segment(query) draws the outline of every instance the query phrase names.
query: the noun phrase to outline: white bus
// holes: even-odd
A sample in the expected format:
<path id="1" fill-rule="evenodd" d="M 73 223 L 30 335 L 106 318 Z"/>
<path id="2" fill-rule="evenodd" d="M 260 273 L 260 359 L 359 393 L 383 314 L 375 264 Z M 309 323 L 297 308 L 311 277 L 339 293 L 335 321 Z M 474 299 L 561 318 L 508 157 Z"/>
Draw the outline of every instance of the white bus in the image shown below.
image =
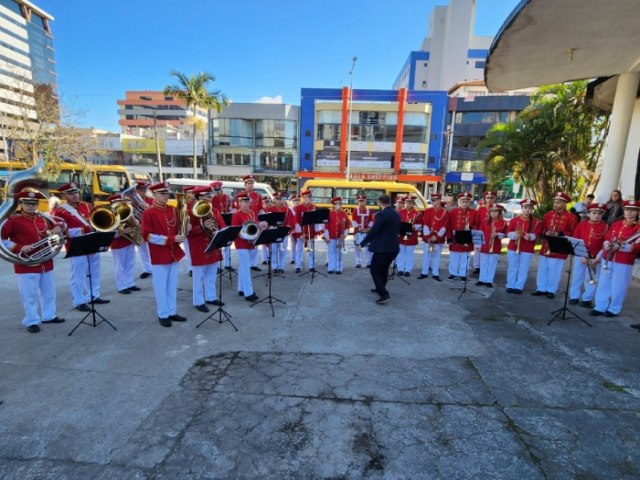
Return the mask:
<path id="1" fill-rule="evenodd" d="M 211 184 L 212 180 L 201 180 L 189 178 L 167 178 L 166 181 L 170 183 L 170 185 L 179 187 L 181 188 L 185 186 L 207 186 Z M 237 193 L 245 190 L 244 182 L 236 181 L 222 181 L 223 185 L 223 191 L 233 199 Z M 254 190 L 264 198 L 265 196 L 272 200 L 275 192 L 273 188 L 269 184 L 256 182 L 254 185 Z"/>

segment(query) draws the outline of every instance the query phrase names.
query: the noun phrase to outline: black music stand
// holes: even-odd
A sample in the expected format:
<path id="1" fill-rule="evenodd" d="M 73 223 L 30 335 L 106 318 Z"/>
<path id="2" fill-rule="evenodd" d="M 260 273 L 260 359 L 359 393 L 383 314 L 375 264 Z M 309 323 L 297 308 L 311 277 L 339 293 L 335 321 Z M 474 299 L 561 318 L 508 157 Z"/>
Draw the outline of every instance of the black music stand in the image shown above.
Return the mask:
<path id="1" fill-rule="evenodd" d="M 257 219 L 261 222 L 265 222 L 271 227 L 277 227 L 281 226 L 284 222 L 286 212 L 268 212 L 270 213 L 259 214 Z M 273 273 L 266 273 L 257 275 L 252 278 L 255 278 L 273 276 L 277 276 L 281 278 L 285 278 L 280 275 Z M 267 244 L 269 259 L 270 263 L 272 259 L 271 245 Z M 254 243 L 257 246 L 265 243 Z M 265 285 L 268 285 L 269 281 L 268 279 Z M 268 270 L 272 269 L 270 266 Z M 283 242 L 279 242 L 280 245 Z"/>
<path id="2" fill-rule="evenodd" d="M 230 245 L 240 233 L 242 226 L 231 226 L 217 230 L 210 243 L 205 250 L 205 254 L 216 249 L 220 249 Z M 239 331 L 231 320 L 231 315 L 222 308 L 221 304 L 217 309 L 198 324 L 196 325 L 196 329 L 213 317 L 218 313 L 218 323 L 221 324 L 227 322 L 237 331 Z M 219 269 L 218 277 L 218 301 L 222 303 L 222 269 Z"/>
<path id="3" fill-rule="evenodd" d="M 462 230 L 456 230 L 454 233 L 454 237 L 455 243 L 465 245 L 476 244 L 482 245 L 484 236 L 482 231 Z M 485 297 L 483 293 L 467 288 L 468 276 L 468 267 L 470 255 L 468 251 L 465 254 L 465 265 L 466 269 L 464 277 L 464 283 L 462 288 L 456 287 L 452 287 L 451 290 L 458 290 L 462 293 L 457 297 L 459 301 L 465 293 L 470 293 Z"/>
<path id="4" fill-rule="evenodd" d="M 577 318 L 590 327 L 592 327 L 592 325 L 569 308 L 567 307 L 570 284 L 572 274 L 573 256 L 588 258 L 589 254 L 583 240 L 570 237 L 565 237 L 545 236 L 551 253 L 566 254 L 570 255 L 569 262 L 569 268 L 567 278 L 563 307 L 550 313 L 554 315 L 547 325 L 549 325 L 558 319 L 566 320 L 567 319 Z M 567 316 L 568 312 L 571 316 Z"/>
<path id="5" fill-rule="evenodd" d="M 228 275 L 231 284 L 233 284 L 233 277 L 238 275 L 231 265 L 231 262 L 229 262 L 230 269 L 228 271 L 224 266 L 224 257 L 223 260 L 220 271 L 220 279 L 225 276 Z M 233 213 L 222 213 L 221 216 L 223 220 L 227 226 L 231 226 L 232 222 Z M 223 252 L 223 258 L 224 256 L 224 250 Z M 229 250 L 229 254 L 231 253 Z"/>
<path id="6" fill-rule="evenodd" d="M 303 211 L 302 218 L 303 236 L 304 234 L 304 227 L 307 226 L 310 230 L 311 256 L 313 261 L 314 267 L 299 275 L 301 277 L 308 274 L 311 274 L 311 285 L 316 275 L 327 277 L 325 274 L 317 271 L 315 257 L 315 224 L 326 224 L 329 220 L 329 209 L 323 208 L 304 212 Z"/>
<path id="7" fill-rule="evenodd" d="M 87 260 L 89 284 L 89 292 L 91 297 L 90 306 L 90 310 L 74 328 L 68 334 L 70 337 L 78 327 L 83 324 L 95 327 L 104 322 L 116 330 L 118 329 L 97 311 L 96 312 L 92 290 L 92 276 L 89 255 L 107 251 L 112 241 L 115 236 L 115 232 L 111 232 L 94 232 L 80 236 L 71 238 L 70 245 L 65 258 L 69 258 L 81 256 L 86 256 Z M 93 322 L 89 323 L 85 321 L 91 314 Z M 100 321 L 96 322 L 96 316 L 100 317 Z"/>
<path id="8" fill-rule="evenodd" d="M 268 296 L 251 304 L 251 307 L 263 302 L 267 302 L 270 304 L 272 312 L 272 317 L 275 317 L 273 305 L 274 302 L 286 303 L 272 295 L 272 277 L 277 276 L 282 277 L 278 275 L 272 275 L 272 269 L 271 265 L 272 255 L 272 250 L 271 245 L 275 244 L 277 245 L 282 243 L 285 237 L 289 234 L 290 228 L 288 227 L 278 227 L 276 228 L 263 230 L 259 235 L 254 242 L 254 246 L 263 245 L 267 245 L 269 248 L 269 259 L 267 273 Z"/>
<path id="9" fill-rule="evenodd" d="M 399 236 L 409 237 L 413 232 L 413 224 L 409 222 L 401 222 L 398 230 Z M 405 284 L 410 285 L 410 282 L 404 279 L 402 275 L 397 275 L 397 262 L 396 264 L 397 255 L 392 262 L 392 270 L 388 277 L 388 280 L 392 280 L 396 278 L 396 277 L 405 283 Z"/>

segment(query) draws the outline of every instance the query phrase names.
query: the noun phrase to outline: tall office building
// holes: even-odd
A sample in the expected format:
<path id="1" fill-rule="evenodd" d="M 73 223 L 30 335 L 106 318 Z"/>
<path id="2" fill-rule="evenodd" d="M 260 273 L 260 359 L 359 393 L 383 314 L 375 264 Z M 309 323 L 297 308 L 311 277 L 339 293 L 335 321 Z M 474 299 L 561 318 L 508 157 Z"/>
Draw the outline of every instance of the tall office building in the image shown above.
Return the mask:
<path id="1" fill-rule="evenodd" d="M 405 87 L 411 90 L 447 90 L 458 82 L 483 79 L 485 62 L 493 36 L 477 36 L 473 34 L 475 20 L 476 0 L 450 0 L 449 6 L 436 6 L 430 17 L 427 35 L 417 51 L 412 51 L 393 85 L 394 89 Z"/>
<path id="2" fill-rule="evenodd" d="M 7 152 L 12 150 L 13 139 L 19 137 L 26 120 L 38 121 L 36 98 L 55 106 L 57 115 L 56 78 L 53 43 L 53 37 L 50 26 L 53 17 L 30 1 L 24 0 L 0 0 L 0 135 L 2 139 L 0 146 L 0 156 L 4 157 Z"/>

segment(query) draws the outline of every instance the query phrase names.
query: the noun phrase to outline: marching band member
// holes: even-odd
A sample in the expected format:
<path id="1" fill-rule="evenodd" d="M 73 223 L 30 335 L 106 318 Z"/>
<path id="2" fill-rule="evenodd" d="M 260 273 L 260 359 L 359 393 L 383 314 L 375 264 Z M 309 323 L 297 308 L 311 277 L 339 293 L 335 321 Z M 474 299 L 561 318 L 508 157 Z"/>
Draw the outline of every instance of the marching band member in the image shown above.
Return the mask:
<path id="1" fill-rule="evenodd" d="M 303 251 L 316 235 L 315 226 L 311 225 L 302 226 L 302 218 L 304 212 L 315 210 L 315 205 L 312 203 L 311 190 L 305 190 L 300 193 L 303 202 L 295 207 L 296 221 L 295 231 L 296 239 L 296 273 L 300 273 L 303 263 Z M 315 271 L 314 259 L 311 251 L 309 249 L 308 256 L 308 265 L 311 272 Z"/>
<path id="2" fill-rule="evenodd" d="M 231 199 L 223 190 L 223 182 L 219 181 L 215 181 L 210 184 L 213 190 L 212 206 L 222 214 L 232 213 L 233 211 L 232 205 L 233 203 Z M 236 271 L 231 265 L 231 246 L 224 247 L 223 259 L 224 263 L 224 268 L 227 270 Z"/>
<path id="3" fill-rule="evenodd" d="M 143 279 L 148 278 L 151 274 L 151 266 L 148 243 L 146 241 L 136 247 L 142 263 L 143 271 L 139 278 Z M 149 186 L 149 183 L 145 181 L 136 181 L 136 193 L 143 199 L 143 203 L 139 206 L 144 210 L 148 209 L 153 202 L 153 199 L 147 196 L 147 190 Z"/>
<path id="4" fill-rule="evenodd" d="M 153 185 L 148 189 L 153 193 L 154 199 L 152 206 L 143 213 L 142 222 L 142 236 L 149 244 L 152 267 L 152 282 L 156 299 L 158 320 L 163 327 L 171 327 L 173 322 L 183 322 L 187 319 L 177 313 L 178 262 L 186 255 L 180 245 L 186 238 L 180 234 L 181 225 L 179 213 L 176 208 L 167 205 L 170 192 L 170 184 L 166 182 L 160 182 Z M 187 224 L 187 235 L 191 226 Z"/>
<path id="5" fill-rule="evenodd" d="M 478 222 L 481 224 L 481 222 L 490 218 L 490 211 L 494 204 L 497 194 L 495 191 L 486 191 L 483 196 L 484 204 L 477 209 Z M 480 254 L 481 246 L 474 246 L 474 258 L 473 262 L 474 268 L 474 274 L 478 274 L 480 271 Z"/>
<path id="6" fill-rule="evenodd" d="M 71 280 L 70 285 L 73 305 L 75 309 L 84 312 L 90 311 L 89 303 L 92 297 L 95 304 L 109 304 L 110 300 L 100 298 L 100 255 L 96 253 L 88 256 L 79 256 L 71 258 Z M 90 215 L 92 208 L 89 203 L 80 201 L 80 191 L 76 184 L 72 182 L 61 186 L 58 189 L 66 203 L 61 205 L 54 211 L 54 215 L 63 219 L 67 226 L 67 242 L 65 247 L 68 251 L 71 238 L 95 231 L 89 222 Z M 91 273 L 91 286 L 88 278 L 89 266 Z"/>
<path id="7" fill-rule="evenodd" d="M 451 242 L 449 246 L 450 255 L 449 264 L 449 275 L 448 279 L 453 280 L 457 278 L 466 280 L 470 254 L 473 250 L 473 244 L 460 244 L 456 243 L 454 235 L 456 230 L 470 230 L 476 226 L 478 222 L 477 211 L 470 208 L 470 204 L 472 197 L 471 192 L 463 192 L 458 195 L 458 206 L 450 211 L 448 219 L 448 231 L 451 238 Z"/>
<path id="8" fill-rule="evenodd" d="M 190 215 L 191 211 L 195 198 L 192 192 L 193 189 L 197 187 L 194 186 L 185 186 L 181 189 L 184 196 L 184 200 L 186 204 L 187 214 Z M 188 242 L 182 241 L 182 247 L 186 257 L 188 274 L 192 277 L 192 264 L 190 251 Z"/>
<path id="9" fill-rule="evenodd" d="M 290 238 L 290 264 L 295 264 L 296 252 L 297 243 L 294 229 L 292 229 L 289 236 Z M 292 206 L 290 208 L 295 218 L 295 207 L 300 204 L 300 197 L 297 195 L 293 195 L 291 198 Z"/>
<path id="10" fill-rule="evenodd" d="M 187 237 L 191 254 L 192 266 L 193 305 L 200 312 L 208 313 L 209 309 L 205 304 L 210 304 L 223 307 L 223 303 L 217 300 L 216 282 L 222 256 L 222 251 L 218 249 L 204 253 L 216 231 L 226 226 L 219 210 L 212 205 L 210 217 L 197 218 L 192 210 L 190 214 L 191 229 Z M 208 186 L 194 188 L 192 191 L 197 201 L 205 201 L 211 203 L 212 195 L 212 188 Z"/>
<path id="11" fill-rule="evenodd" d="M 268 213 L 285 213 L 285 217 L 281 226 L 285 227 L 289 227 L 292 231 L 295 227 L 296 222 L 295 215 L 291 209 L 285 203 L 284 195 L 277 191 L 274 195 L 275 205 L 266 208 Z M 289 235 L 287 235 L 283 240 L 283 242 L 274 245 L 274 251 L 272 255 L 272 268 L 274 273 L 284 273 L 284 269 L 286 257 Z"/>
<path id="12" fill-rule="evenodd" d="M 574 231 L 572 236 L 583 240 L 589 254 L 589 258 L 575 256 L 573 260 L 573 270 L 569 295 L 569 303 L 575 305 L 579 303 L 582 289 L 584 287 L 581 306 L 591 309 L 597 286 L 596 282 L 600 271 L 598 255 L 601 251 L 608 229 L 608 225 L 602 219 L 607 206 L 603 203 L 592 203 L 586 208 L 588 212 L 588 219 L 580 222 Z"/>
<path id="13" fill-rule="evenodd" d="M 254 175 L 250 174 L 244 176 L 243 179 L 245 186 L 245 190 L 236 194 L 235 203 L 236 208 L 239 208 L 239 198 L 241 194 L 246 194 L 250 200 L 250 209 L 255 213 L 255 221 L 258 221 L 258 215 L 264 212 L 264 208 L 262 196 L 254 190 L 255 179 Z M 251 258 L 251 270 L 258 271 L 262 271 L 257 265 L 257 253 L 254 247 L 254 249 L 249 250 Z"/>
<path id="14" fill-rule="evenodd" d="M 260 245 L 260 249 L 262 258 L 262 264 L 267 265 L 269 258 L 269 245 L 264 244 Z M 263 198 L 263 211 L 267 214 L 274 205 L 269 197 L 265 195 Z"/>
<path id="15" fill-rule="evenodd" d="M 640 209 L 640 200 L 623 201 L 623 219 L 615 222 L 609 227 L 603 246 L 603 260 L 595 298 L 595 308 L 590 312 L 591 316 L 617 317 L 621 311 L 628 289 L 632 273 L 633 265 L 640 250 L 640 244 L 638 238 L 640 234 L 640 225 L 637 220 Z"/>
<path id="16" fill-rule="evenodd" d="M 111 251 L 114 263 L 115 282 L 118 292 L 122 294 L 129 294 L 133 291 L 142 290 L 135 285 L 134 279 L 135 275 L 135 246 L 127 236 L 131 235 L 132 231 L 131 227 L 126 225 L 120 225 L 116 231 L 116 234 L 110 246 Z M 128 200 L 120 194 L 115 194 L 106 199 L 113 204 L 117 202 L 128 202 Z M 138 221 L 133 219 L 136 223 Z"/>
<path id="17" fill-rule="evenodd" d="M 238 236 L 234 241 L 238 257 L 238 291 L 239 295 L 244 296 L 247 301 L 254 302 L 260 298 L 254 293 L 251 275 L 251 256 L 250 252 L 255 249 L 254 244 L 250 241 L 243 239 Z M 251 198 L 245 191 L 236 196 L 239 209 L 233 214 L 232 221 L 232 226 L 241 226 L 248 221 L 258 222 L 257 214 L 251 207 Z"/>
<path id="18" fill-rule="evenodd" d="M 520 203 L 521 207 L 521 214 L 508 222 L 507 235 L 509 239 L 507 254 L 507 293 L 521 294 L 527 281 L 530 265 L 534 255 L 534 251 L 536 240 L 540 235 L 542 231 L 542 222 L 533 217 L 532 213 L 537 201 L 524 198 Z"/>
<path id="19" fill-rule="evenodd" d="M 39 324 L 53 324 L 62 323 L 66 319 L 56 316 L 56 294 L 53 270 L 53 259 L 45 262 L 30 266 L 14 263 L 14 271 L 17 275 L 20 297 L 25 315 L 21 323 L 29 333 L 36 333 L 40 331 Z M 33 244 L 47 237 L 50 229 L 55 234 L 62 235 L 62 225 L 56 223 L 52 224 L 44 217 L 37 214 L 39 199 L 47 199 L 40 191 L 22 191 L 14 197 L 20 202 L 21 210 L 9 217 L 3 227 L 2 236 L 7 247 L 15 253 L 23 252 L 27 254 L 35 252 Z"/>
<path id="20" fill-rule="evenodd" d="M 408 277 L 413 268 L 414 258 L 414 252 L 415 248 L 418 243 L 418 232 L 422 231 L 422 213 L 414 208 L 416 197 L 412 196 L 407 196 L 405 200 L 405 209 L 399 212 L 401 221 L 412 225 L 412 233 L 409 235 L 402 235 L 399 237 L 400 251 L 396 258 L 396 264 L 398 268 L 398 275 Z"/>
<path id="21" fill-rule="evenodd" d="M 569 196 L 562 192 L 557 192 L 553 201 L 553 210 L 544 214 L 542 222 L 542 233 L 543 237 L 538 266 L 536 290 L 531 294 L 534 296 L 540 296 L 545 295 L 550 299 L 554 298 L 560 283 L 562 274 L 562 267 L 568 254 L 560 254 L 551 252 L 545 236 L 571 236 L 577 224 L 577 219 L 572 213 L 566 210 L 567 203 L 571 200 Z"/>
<path id="22" fill-rule="evenodd" d="M 433 279 L 439 282 L 441 281 L 439 274 L 440 259 L 443 246 L 445 244 L 449 212 L 442 205 L 442 195 L 438 193 L 431 194 L 432 208 L 425 209 L 422 220 L 423 228 L 423 234 L 424 248 L 421 274 L 416 278 L 421 279 L 427 278 L 431 267 Z"/>
<path id="23" fill-rule="evenodd" d="M 349 222 L 347 214 L 342 209 L 342 197 L 335 197 L 330 200 L 334 208 L 329 215 L 329 221 L 323 235 L 325 240 L 328 241 L 328 274 L 332 273 L 341 274 L 343 270 L 343 250 L 345 239 L 349 232 Z"/>
<path id="24" fill-rule="evenodd" d="M 503 219 L 503 214 L 504 208 L 500 205 L 492 205 L 489 209 L 490 215 L 488 219 L 483 219 L 480 224 L 480 229 L 484 235 L 484 244 L 481 246 L 479 256 L 480 262 L 479 279 L 476 283 L 477 286 L 484 286 L 492 288 L 502 246 L 501 240 L 505 237 L 508 225 L 507 221 Z"/>
<path id="25" fill-rule="evenodd" d="M 360 194 L 357 198 L 358 206 L 352 212 L 352 226 L 354 229 L 354 248 L 356 264 L 356 268 L 361 268 L 362 262 L 361 258 L 363 250 L 366 257 L 366 265 L 369 269 L 371 261 L 372 254 L 367 247 L 362 247 L 360 244 L 369 230 L 373 226 L 374 220 L 374 216 L 370 209 L 366 205 L 367 196 Z"/>

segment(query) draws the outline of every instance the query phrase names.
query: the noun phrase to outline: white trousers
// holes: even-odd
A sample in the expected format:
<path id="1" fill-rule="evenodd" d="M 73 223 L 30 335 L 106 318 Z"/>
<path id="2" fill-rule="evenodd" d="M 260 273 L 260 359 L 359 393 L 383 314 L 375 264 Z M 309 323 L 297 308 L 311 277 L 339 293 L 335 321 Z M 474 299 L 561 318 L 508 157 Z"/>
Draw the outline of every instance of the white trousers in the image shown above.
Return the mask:
<path id="1" fill-rule="evenodd" d="M 525 285 L 528 278 L 530 265 L 533 258 L 533 253 L 522 252 L 518 254 L 514 251 L 508 249 L 507 254 L 507 282 L 506 287 L 513 289 L 524 290 Z"/>
<path id="2" fill-rule="evenodd" d="M 290 236 L 290 260 L 291 262 L 295 262 L 296 256 L 296 251 L 297 245 L 296 238 L 292 236 Z"/>
<path id="3" fill-rule="evenodd" d="M 230 267 L 231 265 L 231 247 L 229 246 L 224 248 L 224 256 L 223 254 L 224 260 L 224 266 L 226 267 Z"/>
<path id="4" fill-rule="evenodd" d="M 187 263 L 187 268 L 188 272 L 191 272 L 192 270 L 191 255 L 190 257 L 189 241 L 185 241 L 181 243 L 181 245 L 186 255 L 185 259 Z"/>
<path id="5" fill-rule="evenodd" d="M 248 250 L 250 255 L 250 267 L 256 267 L 257 265 L 258 260 L 257 249 L 255 248 L 251 250 Z"/>
<path id="6" fill-rule="evenodd" d="M 580 299 L 582 288 L 584 288 L 584 292 L 582 295 L 582 301 L 590 301 L 594 299 L 597 288 L 597 284 L 593 284 L 589 283 L 590 279 L 587 269 L 587 265 L 581 262 L 580 257 L 574 257 L 570 290 L 569 297 L 571 299 Z M 600 269 L 600 265 L 599 264 L 595 268 L 594 279 L 597 283 Z"/>
<path id="7" fill-rule="evenodd" d="M 100 298 L 100 258 L 98 253 L 87 256 L 71 257 L 71 279 L 70 284 L 73 306 L 75 307 L 81 304 L 91 302 L 91 295 L 94 298 Z M 90 283 L 88 275 L 90 265 L 91 281 Z"/>
<path id="8" fill-rule="evenodd" d="M 562 274 L 562 268 L 564 263 L 563 259 L 550 258 L 545 256 L 540 256 L 539 259 L 537 277 L 537 290 L 541 292 L 549 292 L 555 294 L 559 287 Z"/>
<path id="9" fill-rule="evenodd" d="M 480 247 L 478 246 L 474 246 L 473 265 L 474 269 L 481 268 L 480 258 L 481 253 L 480 252 Z"/>
<path id="10" fill-rule="evenodd" d="M 264 262 L 268 261 L 269 255 L 269 247 L 266 245 L 262 245 L 260 246 L 261 252 L 261 258 L 262 262 Z"/>
<path id="11" fill-rule="evenodd" d="M 177 293 L 179 264 L 176 262 L 164 265 L 152 265 L 152 283 L 156 299 L 158 318 L 166 318 L 177 313 Z"/>
<path id="12" fill-rule="evenodd" d="M 426 276 L 429 272 L 430 268 L 434 276 L 439 276 L 440 260 L 443 244 L 433 244 L 433 252 L 430 252 L 430 244 L 424 242 L 423 246 L 423 250 L 422 268 L 421 273 Z"/>
<path id="13" fill-rule="evenodd" d="M 272 264 L 272 269 L 279 269 L 284 270 L 286 261 L 286 257 L 288 246 L 288 242 L 289 238 L 287 235 L 283 240 L 283 242 L 278 244 L 272 244 L 273 251 L 271 260 Z"/>
<path id="14" fill-rule="evenodd" d="M 192 267 L 193 304 L 195 306 L 201 305 L 205 303 L 205 301 L 213 301 L 217 299 L 216 282 L 220 262 L 216 262 L 212 264 Z"/>
<path id="15" fill-rule="evenodd" d="M 493 283 L 500 255 L 498 254 L 478 253 L 480 265 L 479 281 L 486 283 Z"/>
<path id="16" fill-rule="evenodd" d="M 354 248 L 355 255 L 356 265 L 362 265 L 362 257 L 364 253 L 366 260 L 366 265 L 370 265 L 373 253 L 369 251 L 368 247 L 362 247 L 358 245 L 355 245 Z"/>
<path id="17" fill-rule="evenodd" d="M 461 277 L 466 277 L 468 269 L 469 262 L 470 252 L 450 252 L 449 259 L 449 271 L 450 275 Z"/>
<path id="18" fill-rule="evenodd" d="M 296 238 L 296 254 L 295 258 L 296 264 L 296 268 L 303 268 L 303 260 L 304 242 L 304 238 Z M 309 248 L 307 258 L 308 256 L 308 268 L 315 268 L 314 260 L 314 256 L 312 254 L 311 244 L 312 240 L 309 240 Z"/>
<path id="19" fill-rule="evenodd" d="M 120 249 L 111 250 L 114 262 L 115 283 L 118 291 L 123 290 L 135 285 L 134 279 L 135 271 L 135 246 L 132 244 Z"/>
<path id="20" fill-rule="evenodd" d="M 250 268 L 251 266 L 251 253 L 254 250 L 242 249 L 237 249 L 238 261 L 238 291 L 243 293 L 244 297 L 250 296 L 254 293 Z"/>
<path id="21" fill-rule="evenodd" d="M 396 258 L 396 262 L 397 268 L 399 272 L 410 272 L 413 270 L 414 258 L 414 254 L 415 246 L 401 245 L 399 247 L 399 252 Z"/>
<path id="22" fill-rule="evenodd" d="M 601 269 L 595 297 L 595 310 L 602 312 L 608 311 L 614 314 L 618 314 L 622 311 L 623 304 L 627 294 L 630 281 L 632 274 L 633 265 L 622 264 L 610 261 L 608 269 Z"/>
<path id="23" fill-rule="evenodd" d="M 149 246 L 147 242 L 145 242 L 141 245 L 136 247 L 142 263 L 142 268 L 143 272 L 151 273 L 151 264 L 150 259 Z"/>
<path id="24" fill-rule="evenodd" d="M 54 280 L 53 271 L 42 273 L 31 273 L 17 274 L 18 283 L 20 296 L 25 315 L 22 321 L 22 326 L 27 327 L 38 324 L 42 321 L 53 320 L 56 316 L 56 294 Z"/>
<path id="25" fill-rule="evenodd" d="M 328 271 L 341 272 L 343 271 L 344 265 L 343 258 L 344 260 L 344 251 L 338 248 L 338 240 L 334 239 L 330 239 L 328 246 Z"/>

